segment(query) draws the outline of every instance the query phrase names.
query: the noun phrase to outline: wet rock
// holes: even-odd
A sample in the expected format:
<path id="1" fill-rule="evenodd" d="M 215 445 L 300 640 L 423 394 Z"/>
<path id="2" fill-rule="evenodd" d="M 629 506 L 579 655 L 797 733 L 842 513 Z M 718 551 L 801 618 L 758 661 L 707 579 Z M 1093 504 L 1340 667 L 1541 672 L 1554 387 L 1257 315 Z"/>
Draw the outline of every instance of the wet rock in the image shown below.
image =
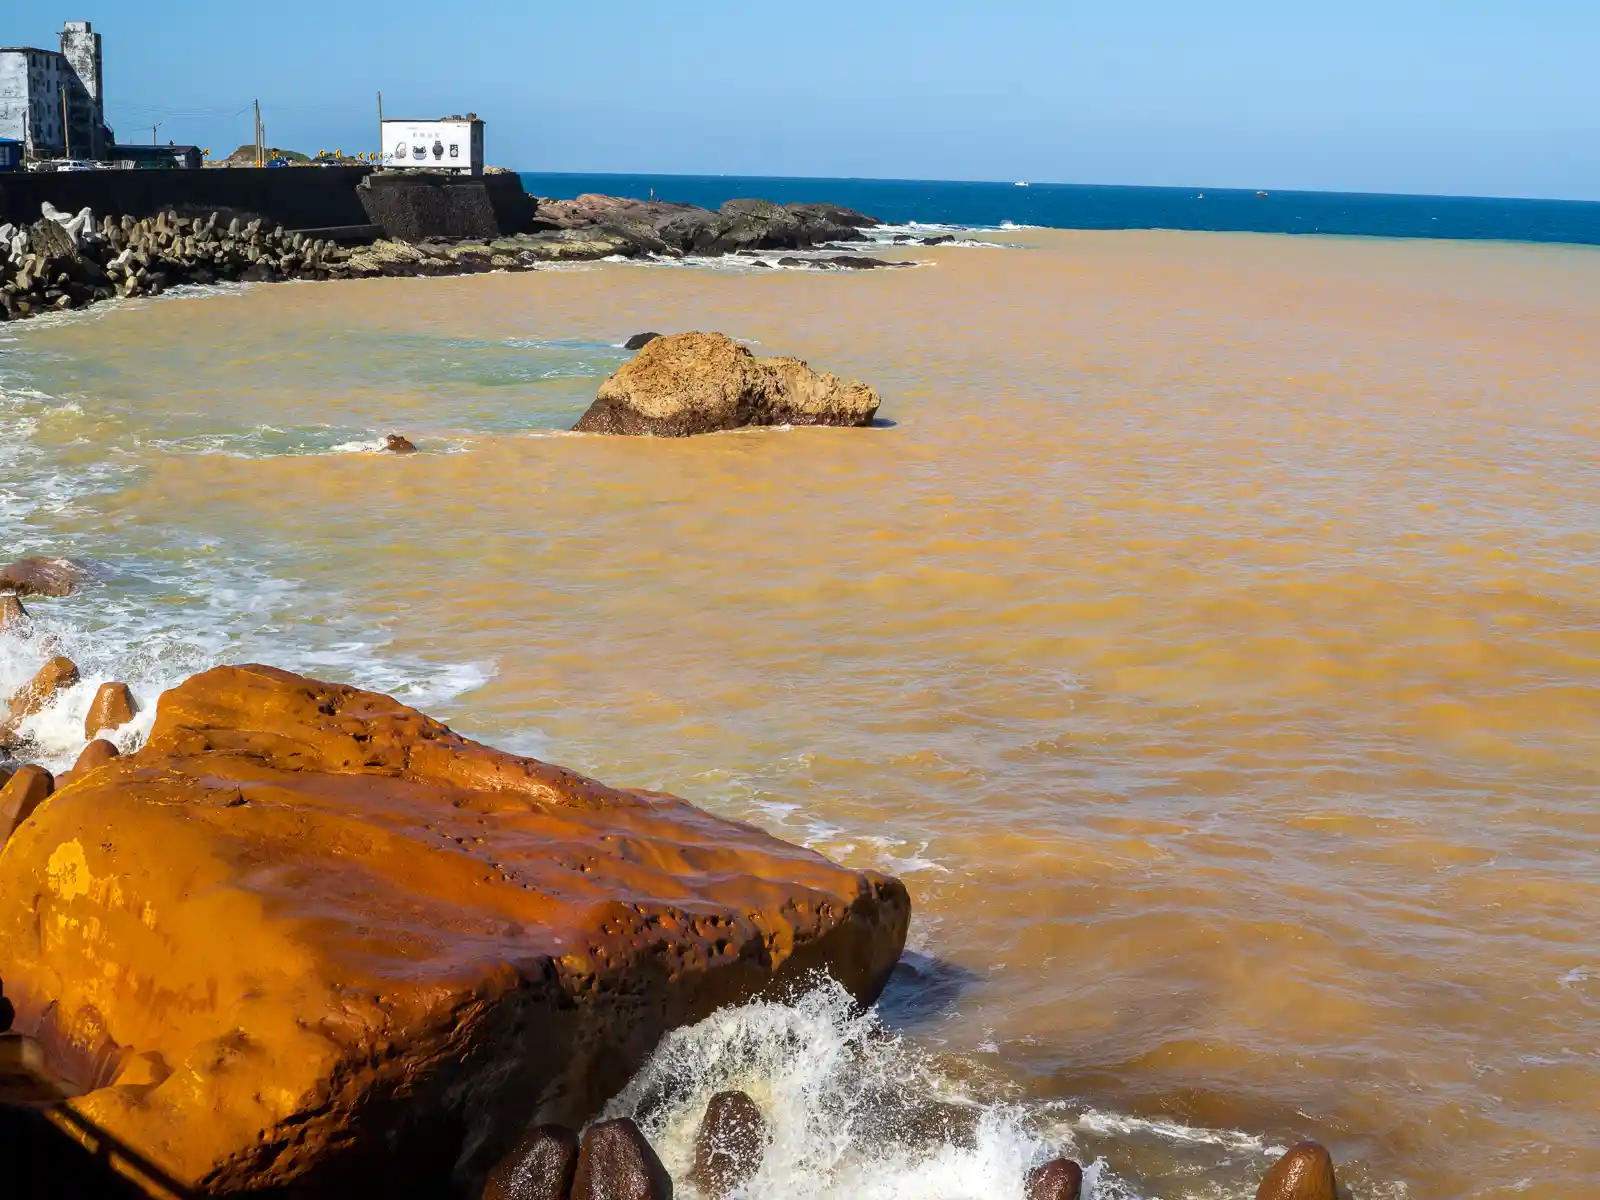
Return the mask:
<path id="1" fill-rule="evenodd" d="M 1079 1164 L 1063 1156 L 1030 1170 L 1026 1180 L 1025 1200 L 1080 1200 L 1084 1172 Z"/>
<path id="2" fill-rule="evenodd" d="M 55 780 L 50 771 L 36 765 L 25 765 L 17 770 L 0 791 L 0 844 L 4 844 L 21 824 L 35 812 L 41 803 L 54 792 Z"/>
<path id="3" fill-rule="evenodd" d="M 88 743 L 75 762 L 71 772 L 75 778 L 80 778 L 100 766 L 118 757 L 120 753 L 115 745 L 107 739 L 97 738 Z"/>
<path id="4" fill-rule="evenodd" d="M 528 1131 L 515 1147 L 490 1172 L 483 1194 L 483 1200 L 569 1200 L 579 1156 L 579 1138 L 571 1128 L 559 1125 L 538 1125 Z"/>
<path id="5" fill-rule="evenodd" d="M 671 1178 L 649 1143 L 631 1119 L 619 1118 L 592 1125 L 584 1135 L 570 1200 L 671 1200 L 673 1189 Z"/>
<path id="6" fill-rule="evenodd" d="M 903 267 L 913 265 L 904 261 L 879 259 L 860 255 L 833 255 L 819 260 L 824 265 L 837 269 L 864 270 Z"/>
<path id="7" fill-rule="evenodd" d="M 216 667 L 165 692 L 144 746 L 74 780 L 14 832 L 0 874 L 0 957 L 19 1032 L 46 1048 L 46 1067 L 76 1085 L 72 1110 L 193 1193 L 348 1196 L 355 1177 L 362 1195 L 456 1195 L 489 1172 L 488 1151 L 516 1143 L 530 1116 L 574 1125 L 617 1093 L 668 1031 L 826 969 L 864 1003 L 877 996 L 902 951 L 910 901 L 898 881 L 850 869 L 674 798 L 613 789 L 564 769 L 475 744 L 395 699 L 258 666 Z M 182 1075 L 136 1104 L 115 1084 L 117 1065 L 153 1053 Z M 207 996 L 178 1022 L 163 1017 L 172 995 Z M 138 903 L 93 881 L 138 878 Z M 159 979 L 159 988 L 106 988 L 115 977 Z M 53 936 L 36 936 L 46 909 Z"/>
<path id="8" fill-rule="evenodd" d="M 396 433 L 392 433 L 386 436 L 384 450 L 391 453 L 403 455 L 417 453 L 417 447 L 404 436 Z"/>
<path id="9" fill-rule="evenodd" d="M 19 598 L 14 595 L 0 595 L 0 629 L 19 626 L 25 623 L 27 619 L 27 613 Z"/>
<path id="10" fill-rule="evenodd" d="M 954 235 L 946 235 L 929 237 L 922 239 L 921 244 L 925 246 L 935 246 L 949 244 L 957 240 Z"/>
<path id="11" fill-rule="evenodd" d="M 642 332 L 632 336 L 625 341 L 623 348 L 632 351 L 636 351 L 641 349 L 650 342 L 662 336 L 661 334 L 654 332 Z"/>
<path id="12" fill-rule="evenodd" d="M 0 592 L 9 591 L 21 596 L 65 597 L 73 594 L 88 577 L 87 570 L 65 558 L 27 557 L 16 561 L 0 570 Z"/>
<path id="13" fill-rule="evenodd" d="M 84 723 L 84 736 L 92 740 L 104 731 L 118 729 L 137 716 L 138 706 L 127 684 L 113 681 L 102 684 L 94 696 Z"/>
<path id="14" fill-rule="evenodd" d="M 741 1091 L 724 1091 L 712 1096 L 696 1140 L 692 1180 L 700 1190 L 713 1197 L 721 1197 L 747 1182 L 759 1170 L 764 1154 L 766 1139 L 765 1123 L 760 1109 L 748 1095 Z"/>
<path id="15" fill-rule="evenodd" d="M 56 656 L 48 661 L 31 680 L 11 698 L 8 709 L 9 719 L 7 723 L 13 725 L 45 708 L 59 691 L 78 682 L 80 674 L 75 663 L 67 656 Z"/>
<path id="16" fill-rule="evenodd" d="M 716 333 L 686 333 L 657 338 L 639 351 L 636 357 L 604 381 L 595 401 L 574 428 L 593 433 L 683 436 L 749 426 L 791 425 L 869 426 L 881 400 L 871 386 L 815 371 L 795 358 L 759 359 L 727 336 Z"/>
<path id="17" fill-rule="evenodd" d="M 1312 1141 L 1306 1141 L 1291 1147 L 1274 1165 L 1257 1190 L 1256 1200 L 1336 1200 L 1338 1188 L 1332 1158 L 1324 1146 Z"/>

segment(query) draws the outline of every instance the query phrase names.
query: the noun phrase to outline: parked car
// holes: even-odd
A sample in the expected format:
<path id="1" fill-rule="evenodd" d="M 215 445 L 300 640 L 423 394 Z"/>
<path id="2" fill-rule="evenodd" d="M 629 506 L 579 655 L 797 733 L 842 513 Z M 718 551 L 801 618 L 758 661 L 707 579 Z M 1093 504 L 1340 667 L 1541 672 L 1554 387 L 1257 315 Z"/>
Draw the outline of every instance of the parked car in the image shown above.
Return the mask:
<path id="1" fill-rule="evenodd" d="M 37 171 L 90 171 L 99 169 L 99 164 L 91 161 L 74 159 L 40 160 L 32 164 L 30 169 Z"/>

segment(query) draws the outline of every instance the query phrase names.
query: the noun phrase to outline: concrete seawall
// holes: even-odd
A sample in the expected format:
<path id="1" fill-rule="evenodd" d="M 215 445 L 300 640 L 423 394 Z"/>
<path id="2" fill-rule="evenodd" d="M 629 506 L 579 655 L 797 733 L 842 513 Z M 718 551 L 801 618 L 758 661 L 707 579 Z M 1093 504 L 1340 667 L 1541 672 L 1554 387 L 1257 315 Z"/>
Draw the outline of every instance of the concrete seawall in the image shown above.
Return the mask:
<path id="1" fill-rule="evenodd" d="M 172 209 L 185 216 L 220 211 L 280 224 L 291 230 L 363 225 L 369 222 L 355 189 L 372 167 L 343 167 L 262 169 L 140 170 L 0 174 L 0 222 L 29 223 L 38 220 L 45 200 L 67 213 L 90 207 L 98 217 L 104 214 L 141 218 Z"/>
<path id="2" fill-rule="evenodd" d="M 96 214 L 145 218 L 174 209 L 180 216 L 207 216 L 214 211 L 296 231 L 375 226 L 387 236 L 413 240 L 435 237 L 491 237 L 528 231 L 535 208 L 514 174 L 477 177 L 378 173 L 374 190 L 359 187 L 375 169 L 365 166 L 345 167 L 64 172 L 0 174 L 0 223 L 28 224 L 39 219 L 44 201 L 72 214 L 87 206 Z"/>

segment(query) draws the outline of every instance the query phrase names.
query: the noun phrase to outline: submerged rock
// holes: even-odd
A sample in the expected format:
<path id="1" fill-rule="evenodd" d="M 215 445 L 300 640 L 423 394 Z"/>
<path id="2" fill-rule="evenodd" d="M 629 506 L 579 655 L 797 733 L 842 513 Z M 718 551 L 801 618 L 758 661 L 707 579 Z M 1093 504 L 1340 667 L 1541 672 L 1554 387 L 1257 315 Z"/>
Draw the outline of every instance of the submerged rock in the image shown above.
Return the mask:
<path id="1" fill-rule="evenodd" d="M 113 681 L 101 685 L 94 696 L 84 723 L 85 738 L 94 739 L 104 731 L 117 729 L 137 716 L 138 707 L 130 689 L 124 683 Z"/>
<path id="2" fill-rule="evenodd" d="M 584 1134 L 570 1200 L 672 1200 L 673 1181 L 648 1141 L 631 1119 L 624 1117 L 597 1123 Z"/>
<path id="3" fill-rule="evenodd" d="M 0 592 L 9 591 L 21 596 L 65 597 L 73 594 L 89 575 L 85 569 L 68 559 L 34 556 L 18 560 L 0 570 Z"/>
<path id="4" fill-rule="evenodd" d="M 869 426 L 880 403 L 878 393 L 868 385 L 812 370 L 806 363 L 794 358 L 759 359 L 730 338 L 719 333 L 682 333 L 652 340 L 630 361 L 603 382 L 593 403 L 574 429 L 594 433 L 684 436 L 748 426 L 787 425 Z"/>
<path id="5" fill-rule="evenodd" d="M 1026 1200 L 1080 1200 L 1083 1180 L 1082 1166 L 1072 1160 L 1062 1157 L 1043 1164 L 1030 1171 L 1026 1180 Z"/>
<path id="6" fill-rule="evenodd" d="M 1274 1165 L 1257 1190 L 1256 1200 L 1336 1200 L 1338 1191 L 1333 1162 L 1330 1153 L 1319 1143 L 1307 1141 L 1291 1147 Z"/>
<path id="7" fill-rule="evenodd" d="M 36 765 L 25 765 L 18 769 L 0 790 L 0 844 L 5 844 L 18 827 L 32 815 L 41 803 L 53 793 L 55 782 L 50 771 Z M 7 978 L 12 976 L 8 969 Z"/>
<path id="8" fill-rule="evenodd" d="M 692 1180 L 700 1190 L 713 1197 L 721 1197 L 747 1182 L 760 1168 L 765 1149 L 766 1129 L 761 1110 L 747 1094 L 741 1091 L 724 1091 L 712 1095 L 696 1140 Z"/>
<path id="9" fill-rule="evenodd" d="M 579 1138 L 568 1126 L 545 1124 L 530 1129 L 516 1146 L 491 1170 L 481 1200 L 569 1200 L 579 1156 Z"/>
<path id="10" fill-rule="evenodd" d="M 654 332 L 642 332 L 629 337 L 623 344 L 624 350 L 637 351 L 652 341 L 661 338 L 661 334 Z"/>
<path id="11" fill-rule="evenodd" d="M 18 597 L 14 595 L 0 595 L 0 629 L 19 626 L 27 622 L 28 616 L 25 608 Z"/>
<path id="12" fill-rule="evenodd" d="M 106 763 L 59 793 L 12 836 L 0 882 L 0 957 L 19 1032 L 47 1047 L 49 1068 L 82 1090 L 69 1107 L 183 1186 L 201 1193 L 284 1192 L 307 1198 L 373 1195 L 470 1194 L 530 1121 L 579 1123 L 619 1090 L 667 1031 L 826 969 L 865 1003 L 879 993 L 903 947 L 910 901 L 898 880 L 850 869 L 669 796 L 613 789 L 564 769 L 475 744 L 391 698 L 256 665 L 208 670 L 163 695 L 144 748 Z M 132 1084 L 122 1074 L 135 1062 L 166 1064 Z M 106 987 L 107 977 L 141 980 L 138 987 Z"/>
<path id="13" fill-rule="evenodd" d="M 396 433 L 392 433 L 386 436 L 384 450 L 391 453 L 403 455 L 417 453 L 417 447 L 404 436 Z"/>

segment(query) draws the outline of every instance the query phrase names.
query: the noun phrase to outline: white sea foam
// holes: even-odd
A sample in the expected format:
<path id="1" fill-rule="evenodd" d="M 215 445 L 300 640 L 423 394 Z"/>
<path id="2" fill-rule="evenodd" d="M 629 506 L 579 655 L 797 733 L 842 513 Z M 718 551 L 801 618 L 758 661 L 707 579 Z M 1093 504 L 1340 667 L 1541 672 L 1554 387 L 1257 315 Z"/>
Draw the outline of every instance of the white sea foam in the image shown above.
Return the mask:
<path id="1" fill-rule="evenodd" d="M 763 1001 L 723 1010 L 697 1025 L 669 1034 L 642 1070 L 604 1112 L 607 1117 L 630 1115 L 638 1121 L 687 1198 L 701 1195 L 688 1180 L 695 1135 L 711 1095 L 725 1089 L 743 1089 L 762 1107 L 771 1138 L 759 1171 L 735 1196 L 775 1200 L 1021 1198 L 1027 1168 L 1071 1147 L 1045 1144 L 1030 1128 L 1025 1110 L 1015 1105 L 979 1102 L 901 1037 L 886 1033 L 875 1014 L 857 1012 L 847 992 L 833 981 L 821 980 L 790 1003 Z M 881 1129 L 888 1111 L 902 1100 L 914 1104 L 937 1099 L 969 1108 L 976 1127 L 969 1145 L 941 1139 L 902 1142 Z"/>
<path id="2" fill-rule="evenodd" d="M 887 1028 L 876 1010 L 862 1013 L 839 984 L 818 976 L 786 1002 L 766 1000 L 721 1010 L 698 1024 L 669 1034 L 634 1078 L 606 1107 L 601 1118 L 629 1116 L 638 1122 L 687 1200 L 703 1200 L 689 1178 L 695 1137 L 713 1093 L 741 1089 L 755 1100 L 767 1121 L 768 1143 L 759 1172 L 731 1197 L 740 1200 L 1021 1200 L 1030 1168 L 1060 1154 L 1084 1160 L 1083 1139 L 1117 1137 L 1159 1142 L 1168 1149 L 1208 1150 L 1236 1176 L 1240 1156 L 1264 1164 L 1284 1150 L 1255 1135 L 1076 1108 L 1062 1101 L 1019 1102 L 1005 1085 L 969 1067 L 956 1076 L 939 1060 Z M 1144 1200 L 1140 1187 L 1102 1156 L 1085 1164 L 1085 1200 Z M 1196 1175 L 1195 1190 L 1161 1191 L 1163 1196 L 1247 1197 L 1260 1173 L 1247 1167 L 1234 1187 Z M 966 1119 L 949 1122 L 948 1135 L 916 1131 L 915 1114 L 931 1104 L 949 1105 Z M 979 1049 L 998 1053 L 998 1042 Z"/>
<path id="3" fill-rule="evenodd" d="M 1195 1127 L 1168 1120 L 1140 1118 L 1088 1109 L 1076 1117 L 1073 1123 L 1078 1130 L 1097 1134 L 1122 1136 L 1149 1135 L 1167 1143 L 1200 1146 L 1215 1146 L 1237 1153 L 1248 1153 L 1270 1158 L 1281 1156 L 1287 1150 L 1285 1146 L 1273 1144 L 1256 1135 L 1236 1130 L 1218 1130 Z"/>

